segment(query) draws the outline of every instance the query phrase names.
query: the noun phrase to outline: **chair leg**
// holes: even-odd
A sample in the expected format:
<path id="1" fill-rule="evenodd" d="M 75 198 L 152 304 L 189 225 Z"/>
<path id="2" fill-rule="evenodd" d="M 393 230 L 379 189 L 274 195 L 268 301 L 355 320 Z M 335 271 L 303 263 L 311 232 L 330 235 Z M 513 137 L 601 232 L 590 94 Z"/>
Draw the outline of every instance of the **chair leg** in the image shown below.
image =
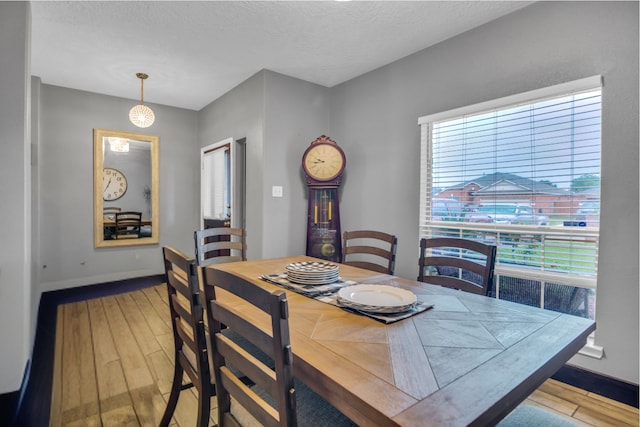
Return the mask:
<path id="1" fill-rule="evenodd" d="M 171 389 L 166 408 L 160 423 L 158 427 L 167 427 L 170 423 L 177 405 L 178 400 L 182 385 L 183 373 L 183 369 L 178 360 L 176 354 L 176 361 L 174 371 L 174 375 Z"/>
<path id="2" fill-rule="evenodd" d="M 203 384 L 199 393 L 198 394 L 198 412 L 197 427 L 209 427 L 210 409 L 210 402 L 212 394 L 210 388 Z"/>

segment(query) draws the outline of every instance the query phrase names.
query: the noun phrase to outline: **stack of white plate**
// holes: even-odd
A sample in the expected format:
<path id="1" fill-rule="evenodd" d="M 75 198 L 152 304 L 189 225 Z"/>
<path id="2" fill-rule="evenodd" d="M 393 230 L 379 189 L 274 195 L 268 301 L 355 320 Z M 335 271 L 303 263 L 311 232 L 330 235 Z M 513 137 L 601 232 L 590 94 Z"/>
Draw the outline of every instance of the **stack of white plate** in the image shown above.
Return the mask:
<path id="1" fill-rule="evenodd" d="M 339 278 L 339 272 L 338 265 L 330 262 L 297 262 L 286 265 L 287 280 L 296 283 L 310 285 L 321 285 L 336 282 Z"/>
<path id="2" fill-rule="evenodd" d="M 400 313 L 408 311 L 414 308 L 417 302 L 417 298 L 415 294 L 407 290 L 387 285 L 375 284 L 358 284 L 351 286 L 347 286 L 340 289 L 337 294 L 337 301 L 339 305 L 361 311 L 376 313 Z"/>

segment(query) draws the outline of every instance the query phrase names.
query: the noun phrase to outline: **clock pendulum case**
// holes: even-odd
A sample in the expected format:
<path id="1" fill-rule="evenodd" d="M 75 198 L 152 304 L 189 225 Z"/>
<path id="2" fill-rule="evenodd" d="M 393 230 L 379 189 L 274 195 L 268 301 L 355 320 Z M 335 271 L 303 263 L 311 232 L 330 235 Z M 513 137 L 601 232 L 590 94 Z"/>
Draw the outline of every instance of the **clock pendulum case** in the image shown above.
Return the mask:
<path id="1" fill-rule="evenodd" d="M 308 205 L 306 255 L 337 262 L 341 262 L 341 234 L 339 208 L 338 192 L 346 162 L 344 153 L 337 143 L 326 136 L 322 135 L 312 142 L 303 154 L 302 163 L 308 187 Z"/>

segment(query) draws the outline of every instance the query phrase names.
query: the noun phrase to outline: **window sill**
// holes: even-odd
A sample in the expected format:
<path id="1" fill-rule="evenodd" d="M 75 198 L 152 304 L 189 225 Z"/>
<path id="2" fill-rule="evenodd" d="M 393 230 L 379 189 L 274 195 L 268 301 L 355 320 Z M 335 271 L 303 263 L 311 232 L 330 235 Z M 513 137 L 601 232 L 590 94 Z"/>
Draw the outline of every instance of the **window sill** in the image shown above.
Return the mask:
<path id="1" fill-rule="evenodd" d="M 597 359 L 602 359 L 604 354 L 604 348 L 595 344 L 595 340 L 593 335 L 591 335 L 587 338 L 587 342 L 583 348 L 578 351 L 578 355 L 579 354 Z"/>

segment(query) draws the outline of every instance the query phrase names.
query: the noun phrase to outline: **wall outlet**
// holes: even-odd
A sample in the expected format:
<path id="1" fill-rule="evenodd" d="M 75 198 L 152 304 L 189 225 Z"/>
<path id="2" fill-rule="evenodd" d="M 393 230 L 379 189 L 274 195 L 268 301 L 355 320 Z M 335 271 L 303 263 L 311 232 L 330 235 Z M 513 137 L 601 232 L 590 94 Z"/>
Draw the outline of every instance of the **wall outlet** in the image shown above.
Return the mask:
<path id="1" fill-rule="evenodd" d="M 281 186 L 272 186 L 272 197 L 283 197 L 283 187 Z"/>

